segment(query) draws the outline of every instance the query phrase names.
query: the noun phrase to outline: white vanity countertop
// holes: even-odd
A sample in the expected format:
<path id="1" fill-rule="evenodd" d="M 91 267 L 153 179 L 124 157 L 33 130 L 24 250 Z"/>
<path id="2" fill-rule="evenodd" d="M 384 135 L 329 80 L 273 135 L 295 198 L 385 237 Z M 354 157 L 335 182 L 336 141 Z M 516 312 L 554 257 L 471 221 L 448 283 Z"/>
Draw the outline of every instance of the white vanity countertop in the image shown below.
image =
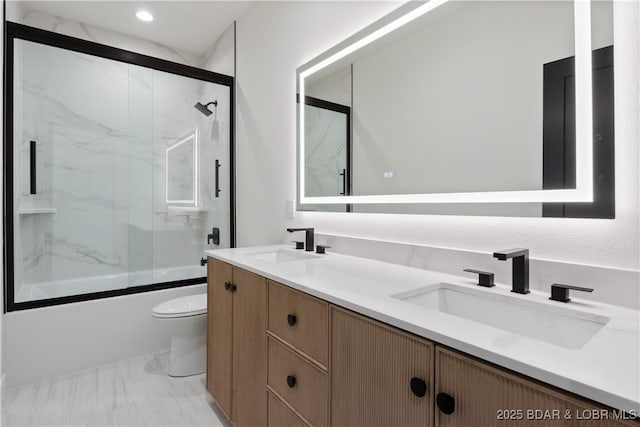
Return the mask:
<path id="1" fill-rule="evenodd" d="M 574 350 L 558 346 L 447 314 L 424 308 L 390 297 L 395 294 L 432 284 L 444 282 L 476 289 L 477 279 L 471 275 L 463 277 L 334 253 L 328 253 L 317 258 L 276 263 L 261 259 L 254 255 L 280 249 L 300 253 L 284 245 L 214 250 L 205 251 L 206 255 L 237 266 L 340 306 L 450 347 L 612 407 L 640 414 L 640 315 L 638 311 L 579 299 L 572 295 L 572 302 L 566 305 L 575 311 L 609 317 L 608 323 L 580 349 Z M 493 288 L 480 288 L 484 291 L 561 307 L 566 304 L 548 301 L 549 294 L 533 291 L 527 295 L 510 294 L 510 286 L 498 284 Z"/>

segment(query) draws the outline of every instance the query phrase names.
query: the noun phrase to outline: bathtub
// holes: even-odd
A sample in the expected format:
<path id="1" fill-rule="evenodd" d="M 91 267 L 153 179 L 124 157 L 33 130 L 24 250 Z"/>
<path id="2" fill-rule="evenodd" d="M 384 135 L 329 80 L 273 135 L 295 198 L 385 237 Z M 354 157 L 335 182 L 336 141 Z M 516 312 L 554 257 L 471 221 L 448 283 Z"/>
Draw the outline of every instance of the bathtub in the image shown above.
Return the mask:
<path id="1" fill-rule="evenodd" d="M 158 351 L 168 350 L 171 338 L 168 330 L 160 327 L 152 314 L 153 307 L 170 299 L 207 292 L 206 279 L 197 284 L 66 304 L 9 312 L 4 315 L 4 348 L 7 386 L 33 383 L 54 377 Z M 131 273 L 38 283 L 24 284 L 16 295 L 17 302 L 85 293 L 122 289 L 128 286 L 148 285 L 152 278 L 154 283 L 168 282 L 206 276 L 206 268 L 198 266 L 184 266 Z"/>
<path id="2" fill-rule="evenodd" d="M 24 284 L 20 286 L 15 295 L 15 302 L 22 302 L 74 295 L 121 289 L 137 286 L 163 283 L 195 278 L 206 277 L 206 267 L 189 265 L 185 266 L 117 274 L 91 277 Z"/>

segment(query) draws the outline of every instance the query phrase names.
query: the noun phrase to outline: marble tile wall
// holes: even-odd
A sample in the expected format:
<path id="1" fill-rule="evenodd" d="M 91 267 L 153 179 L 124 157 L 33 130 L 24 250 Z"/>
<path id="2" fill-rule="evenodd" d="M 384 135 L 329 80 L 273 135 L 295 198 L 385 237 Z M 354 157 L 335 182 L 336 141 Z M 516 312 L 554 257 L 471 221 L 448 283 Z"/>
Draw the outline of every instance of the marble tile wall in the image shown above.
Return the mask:
<path id="1" fill-rule="evenodd" d="M 511 262 L 502 262 L 493 258 L 491 253 L 436 247 L 410 243 L 386 241 L 325 233 L 318 233 L 317 243 L 331 246 L 331 251 L 412 267 L 460 275 L 467 275 L 461 271 L 467 267 L 495 273 L 496 283 L 511 284 Z M 636 309 L 640 309 L 640 290 L 638 286 L 640 279 L 640 271 L 619 269 L 594 265 L 575 264 L 538 258 L 535 253 L 530 253 L 530 288 L 550 293 L 550 287 L 554 282 L 594 288 L 594 293 L 580 293 L 579 298 L 589 299 L 597 301 Z M 509 248 L 496 248 L 497 251 Z"/>
<path id="2" fill-rule="evenodd" d="M 235 76 L 235 25 L 231 24 L 219 38 L 212 43 L 210 47 L 206 50 L 201 59 L 200 66 L 204 69 L 231 76 Z"/>
<path id="3" fill-rule="evenodd" d="M 116 147 L 127 144 L 128 119 L 127 108 L 128 69 L 124 64 L 20 40 L 16 49 L 21 51 L 21 72 L 15 80 L 23 84 L 17 91 L 23 98 L 22 107 L 16 110 L 16 116 L 21 118 L 20 126 L 16 126 L 15 138 L 23 179 L 16 182 L 16 201 L 22 255 L 24 283 L 66 279 L 91 275 L 104 275 L 126 271 L 126 256 L 111 230 L 116 229 L 115 206 Z M 31 139 L 37 140 L 37 179 L 37 195 L 30 195 L 28 189 L 28 146 Z M 20 210 L 30 208 L 57 209 L 56 213 L 20 215 Z"/>
<path id="4" fill-rule="evenodd" d="M 228 87 L 206 82 L 199 82 L 199 98 L 204 102 L 218 100 L 217 113 L 207 117 L 200 115 L 200 161 L 199 202 L 202 207 L 206 209 L 206 214 L 200 216 L 205 230 L 201 237 L 204 244 L 207 235 L 214 226 L 220 228 L 220 245 L 207 245 L 210 249 L 230 246 L 230 181 L 230 131 L 231 93 Z M 221 191 L 216 198 L 215 183 L 215 159 L 220 161 L 219 178 L 219 187 Z M 211 131 L 212 125 L 217 131 Z"/>
<path id="5" fill-rule="evenodd" d="M 188 65 L 199 66 L 202 59 L 196 55 L 185 52 L 157 43 L 108 30 L 95 26 L 38 11 L 25 10 L 20 11 L 21 15 L 19 21 L 24 24 L 63 34 L 136 52 Z"/>

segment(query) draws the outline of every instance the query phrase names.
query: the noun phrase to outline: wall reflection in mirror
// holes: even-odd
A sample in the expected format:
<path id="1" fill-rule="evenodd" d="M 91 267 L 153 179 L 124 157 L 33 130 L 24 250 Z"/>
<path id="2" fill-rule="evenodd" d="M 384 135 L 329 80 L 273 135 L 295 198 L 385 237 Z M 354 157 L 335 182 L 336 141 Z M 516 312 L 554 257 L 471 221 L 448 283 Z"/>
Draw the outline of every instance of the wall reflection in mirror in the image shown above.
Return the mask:
<path id="1" fill-rule="evenodd" d="M 576 188 L 575 96 L 574 65 L 575 45 L 573 1 L 466 2 L 459 1 L 447 3 L 320 70 L 304 78 L 305 111 L 304 120 L 304 194 L 308 197 L 325 196 L 517 191 Z M 613 15 L 611 2 L 592 2 L 593 95 L 594 105 L 594 204 L 531 203 L 525 204 L 320 205 L 298 205 L 301 210 L 519 216 L 613 217 Z"/>

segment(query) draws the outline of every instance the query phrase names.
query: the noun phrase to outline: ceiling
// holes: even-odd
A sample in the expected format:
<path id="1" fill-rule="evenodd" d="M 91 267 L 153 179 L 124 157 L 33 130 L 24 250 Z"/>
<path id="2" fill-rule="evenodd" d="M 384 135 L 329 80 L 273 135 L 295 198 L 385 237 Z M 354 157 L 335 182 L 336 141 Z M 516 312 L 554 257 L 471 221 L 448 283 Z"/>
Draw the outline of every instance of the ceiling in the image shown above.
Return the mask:
<path id="1" fill-rule="evenodd" d="M 25 1 L 21 2 L 25 10 L 35 10 L 148 40 L 200 56 L 253 2 L 247 1 L 152 1 Z M 135 17 L 135 13 L 141 9 L 147 10 L 155 17 L 153 22 L 142 22 Z"/>

